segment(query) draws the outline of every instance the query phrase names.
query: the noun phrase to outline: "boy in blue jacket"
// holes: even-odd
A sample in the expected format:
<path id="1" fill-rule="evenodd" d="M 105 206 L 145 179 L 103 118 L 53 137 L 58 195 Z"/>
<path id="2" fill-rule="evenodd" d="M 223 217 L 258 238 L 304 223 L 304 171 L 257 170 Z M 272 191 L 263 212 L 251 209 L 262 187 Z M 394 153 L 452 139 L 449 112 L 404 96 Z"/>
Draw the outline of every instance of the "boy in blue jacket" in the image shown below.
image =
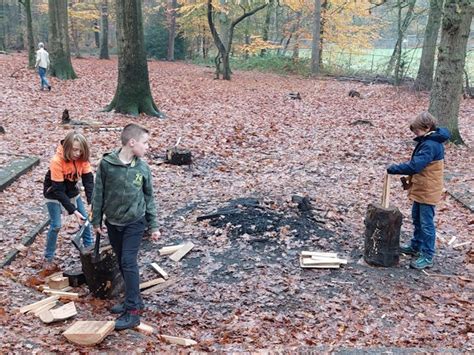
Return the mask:
<path id="1" fill-rule="evenodd" d="M 93 215 L 92 224 L 96 233 L 103 233 L 101 226 L 102 218 L 105 214 L 105 223 L 112 248 L 117 256 L 119 267 L 123 276 L 125 285 L 125 302 L 112 307 L 111 312 L 121 314 L 115 322 L 115 330 L 121 330 L 135 327 L 140 324 L 140 311 L 144 308 L 139 288 L 139 270 L 137 261 L 138 251 L 146 228 L 152 233 L 152 239 L 156 240 L 160 236 L 156 219 L 156 210 L 153 193 L 152 176 L 149 166 L 142 159 L 148 148 L 149 131 L 137 124 L 129 124 L 123 130 L 121 136 L 122 148 L 104 155 L 99 165 L 96 176 L 96 183 L 92 197 Z"/>
<path id="2" fill-rule="evenodd" d="M 441 200 L 443 188 L 444 162 L 444 143 L 451 137 L 448 129 L 436 127 L 437 121 L 430 113 L 422 111 L 410 125 L 410 129 L 416 136 L 415 140 L 417 144 L 409 162 L 389 166 L 386 173 L 409 175 L 408 182 L 408 197 L 413 201 L 412 214 L 414 232 L 410 243 L 399 248 L 402 253 L 418 257 L 410 262 L 410 266 L 419 270 L 432 267 L 435 250 L 436 231 L 434 223 L 435 205 Z"/>

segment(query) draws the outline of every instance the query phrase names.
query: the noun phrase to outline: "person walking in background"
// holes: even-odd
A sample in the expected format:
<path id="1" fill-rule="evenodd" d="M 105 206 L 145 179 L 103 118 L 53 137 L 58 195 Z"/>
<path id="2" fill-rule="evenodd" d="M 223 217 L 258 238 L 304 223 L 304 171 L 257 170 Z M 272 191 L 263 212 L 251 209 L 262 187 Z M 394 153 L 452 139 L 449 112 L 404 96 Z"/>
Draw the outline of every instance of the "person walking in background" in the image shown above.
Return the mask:
<path id="1" fill-rule="evenodd" d="M 51 90 L 51 86 L 46 78 L 46 72 L 50 65 L 49 54 L 44 48 L 44 43 L 40 42 L 38 45 L 38 50 L 36 53 L 36 62 L 35 67 L 36 69 L 37 67 L 40 78 L 41 90 L 43 90 L 46 86 L 50 92 Z"/>

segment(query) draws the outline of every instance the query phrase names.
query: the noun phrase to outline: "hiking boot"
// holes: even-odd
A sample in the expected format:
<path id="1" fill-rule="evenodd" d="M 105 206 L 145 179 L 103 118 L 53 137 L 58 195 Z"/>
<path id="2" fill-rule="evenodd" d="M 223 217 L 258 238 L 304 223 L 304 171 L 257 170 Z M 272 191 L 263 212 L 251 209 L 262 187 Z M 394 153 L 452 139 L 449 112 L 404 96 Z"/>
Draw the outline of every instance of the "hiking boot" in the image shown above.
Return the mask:
<path id="1" fill-rule="evenodd" d="M 115 321 L 115 330 L 123 330 L 133 328 L 139 325 L 140 323 L 140 317 L 138 313 L 138 310 L 132 310 L 126 312 Z"/>
<path id="2" fill-rule="evenodd" d="M 410 245 L 404 245 L 399 247 L 400 252 L 407 255 L 418 256 L 419 256 L 419 251 L 415 249 Z"/>
<path id="3" fill-rule="evenodd" d="M 418 270 L 422 270 L 426 268 L 430 268 L 433 266 L 433 262 L 432 258 L 429 258 L 425 256 L 421 256 L 416 259 L 417 260 L 412 260 L 410 264 L 410 267 Z"/>

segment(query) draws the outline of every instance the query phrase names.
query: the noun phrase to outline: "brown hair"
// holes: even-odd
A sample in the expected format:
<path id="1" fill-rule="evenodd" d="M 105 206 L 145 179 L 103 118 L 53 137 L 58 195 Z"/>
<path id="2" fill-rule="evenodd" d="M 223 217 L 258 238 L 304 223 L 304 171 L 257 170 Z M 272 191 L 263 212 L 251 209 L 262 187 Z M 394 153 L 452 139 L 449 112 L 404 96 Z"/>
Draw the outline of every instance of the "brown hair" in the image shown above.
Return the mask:
<path id="1" fill-rule="evenodd" d="M 80 154 L 79 160 L 88 161 L 90 156 L 90 152 L 89 145 L 85 137 L 80 133 L 73 131 L 68 133 L 65 138 L 62 142 L 64 159 L 67 161 L 72 161 L 72 156 L 73 144 L 75 141 L 79 142 L 81 151 L 81 156 Z"/>
<path id="2" fill-rule="evenodd" d="M 125 126 L 121 134 L 121 142 L 124 147 L 131 139 L 139 140 L 142 135 L 147 134 L 150 132 L 145 128 L 136 124 L 132 123 Z"/>
<path id="3" fill-rule="evenodd" d="M 424 130 L 428 128 L 430 132 L 436 130 L 437 120 L 435 117 L 428 112 L 424 111 L 419 114 L 413 121 L 410 125 L 410 130 L 413 132 L 418 129 Z"/>

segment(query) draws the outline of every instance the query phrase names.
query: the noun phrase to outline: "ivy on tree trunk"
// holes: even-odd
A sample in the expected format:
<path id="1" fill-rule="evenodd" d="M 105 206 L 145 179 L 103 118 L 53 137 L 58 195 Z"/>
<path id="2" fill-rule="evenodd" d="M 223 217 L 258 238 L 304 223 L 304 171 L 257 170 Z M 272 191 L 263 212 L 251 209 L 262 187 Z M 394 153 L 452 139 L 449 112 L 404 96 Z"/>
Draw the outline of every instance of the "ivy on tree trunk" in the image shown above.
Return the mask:
<path id="1" fill-rule="evenodd" d="M 117 20 L 118 66 L 118 82 L 115 95 L 111 103 L 105 109 L 105 111 L 115 110 L 115 112 L 134 115 L 135 116 L 142 113 L 152 116 L 162 117 L 152 98 L 149 81 L 148 69 L 144 44 L 144 39 L 141 0 L 116 0 Z"/>

